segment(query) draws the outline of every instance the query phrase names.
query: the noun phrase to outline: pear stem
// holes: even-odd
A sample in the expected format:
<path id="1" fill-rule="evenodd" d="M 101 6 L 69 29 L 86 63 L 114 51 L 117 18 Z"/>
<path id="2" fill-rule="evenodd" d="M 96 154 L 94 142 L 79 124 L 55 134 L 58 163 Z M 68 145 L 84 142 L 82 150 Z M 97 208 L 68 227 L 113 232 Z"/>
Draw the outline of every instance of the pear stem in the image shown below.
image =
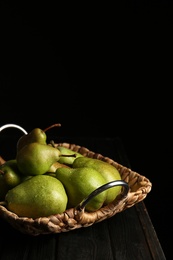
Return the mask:
<path id="1" fill-rule="evenodd" d="M 50 126 L 43 130 L 45 132 L 51 129 L 52 128 L 57 127 L 61 127 L 61 124 L 59 123 L 55 124 L 54 124 Z"/>
<path id="2" fill-rule="evenodd" d="M 76 154 L 70 154 L 72 155 L 65 154 L 61 154 L 60 157 L 76 157 Z"/>
<path id="3" fill-rule="evenodd" d="M 52 140 L 51 139 L 50 144 L 53 146 L 51 147 L 57 148 L 55 146 L 55 142 Z"/>
<path id="4" fill-rule="evenodd" d="M 76 157 L 76 153 L 70 155 L 66 154 L 62 154 L 59 156 L 66 157 Z M 53 140 L 51 140 L 50 143 L 54 148 L 56 148 L 55 144 Z M 57 149 L 58 149 L 58 148 L 57 147 Z"/>

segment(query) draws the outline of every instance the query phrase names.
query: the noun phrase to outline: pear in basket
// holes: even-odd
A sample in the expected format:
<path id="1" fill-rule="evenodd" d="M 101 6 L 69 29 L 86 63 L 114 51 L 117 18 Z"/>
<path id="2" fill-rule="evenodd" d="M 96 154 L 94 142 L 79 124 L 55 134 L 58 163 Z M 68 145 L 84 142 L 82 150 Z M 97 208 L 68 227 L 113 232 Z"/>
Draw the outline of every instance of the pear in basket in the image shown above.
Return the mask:
<path id="1" fill-rule="evenodd" d="M 34 128 L 33 130 L 26 134 L 20 137 L 17 143 L 17 152 L 24 146 L 30 143 L 37 142 L 41 144 L 47 144 L 47 137 L 46 132 L 50 129 L 54 127 L 59 127 L 62 125 L 58 123 L 59 124 L 54 124 L 50 126 L 43 130 L 40 128 Z"/>
<path id="2" fill-rule="evenodd" d="M 17 153 L 16 158 L 18 167 L 21 173 L 25 175 L 38 175 L 46 173 L 50 168 L 52 164 L 59 160 L 60 151 L 59 150 L 53 147 L 46 144 L 42 144 L 38 142 L 33 142 L 26 145 L 20 149 Z"/>
<path id="3" fill-rule="evenodd" d="M 67 193 L 68 199 L 68 203 L 67 207 L 72 208 L 76 206 L 92 192 L 98 188 L 106 183 L 105 179 L 103 177 L 99 172 L 94 169 L 87 167 L 75 168 L 77 169 L 61 167 L 56 170 L 56 178 L 61 181 L 64 186 Z M 97 210 L 102 207 L 107 195 L 107 191 L 104 191 L 92 199 L 86 206 L 86 210 L 91 212 Z"/>
<path id="4" fill-rule="evenodd" d="M 98 171 L 104 178 L 107 183 L 113 181 L 117 180 L 121 180 L 121 176 L 118 170 L 112 165 L 104 161 L 98 159 L 85 157 L 79 157 L 74 160 L 73 165 L 72 167 L 74 168 L 89 167 Z M 104 205 L 106 205 L 114 200 L 121 191 L 122 187 L 121 186 L 117 186 L 112 188 L 107 191 L 107 197 L 105 201 L 104 200 Z"/>
<path id="5" fill-rule="evenodd" d="M 37 175 L 21 183 L 8 191 L 5 197 L 6 206 L 8 210 L 13 212 L 17 214 L 18 216 L 23 217 L 35 218 L 42 217 L 47 217 L 53 214 L 63 213 L 66 209 L 68 199 L 66 192 L 62 183 L 57 179 L 51 176 L 45 175 Z"/>
<path id="6" fill-rule="evenodd" d="M 20 137 L 17 143 L 17 152 L 24 146 L 30 143 L 37 142 L 41 144 L 46 144 L 47 137 L 45 131 L 41 130 L 43 129 L 38 128 L 34 128 L 31 132 L 27 134 Z"/>
<path id="7" fill-rule="evenodd" d="M 17 185 L 22 182 L 23 176 L 20 172 L 17 166 L 17 162 L 16 159 L 12 159 L 7 161 L 1 165 L 0 166 L 0 173 L 6 184 L 8 188 L 9 189 L 16 186 Z"/>

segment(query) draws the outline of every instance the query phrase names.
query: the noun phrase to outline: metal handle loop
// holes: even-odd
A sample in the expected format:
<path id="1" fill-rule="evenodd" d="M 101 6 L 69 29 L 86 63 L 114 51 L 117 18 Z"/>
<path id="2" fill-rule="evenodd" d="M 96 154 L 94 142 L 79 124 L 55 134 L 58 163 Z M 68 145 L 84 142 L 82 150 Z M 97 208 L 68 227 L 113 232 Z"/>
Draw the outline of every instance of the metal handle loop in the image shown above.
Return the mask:
<path id="1" fill-rule="evenodd" d="M 20 126 L 16 124 L 6 124 L 0 127 L 0 132 L 5 129 L 8 128 L 12 127 L 15 128 L 19 129 L 20 130 L 25 134 L 27 134 L 27 131 L 23 128 Z"/>
<path id="2" fill-rule="evenodd" d="M 124 199 L 127 195 L 129 191 L 129 187 L 128 183 L 122 180 L 115 180 L 117 181 L 112 181 L 108 183 L 101 186 L 92 192 L 91 192 L 89 196 L 82 201 L 76 208 L 78 210 L 82 211 L 91 199 L 100 193 L 106 190 L 115 186 L 123 186 L 123 192 L 122 196 Z"/>

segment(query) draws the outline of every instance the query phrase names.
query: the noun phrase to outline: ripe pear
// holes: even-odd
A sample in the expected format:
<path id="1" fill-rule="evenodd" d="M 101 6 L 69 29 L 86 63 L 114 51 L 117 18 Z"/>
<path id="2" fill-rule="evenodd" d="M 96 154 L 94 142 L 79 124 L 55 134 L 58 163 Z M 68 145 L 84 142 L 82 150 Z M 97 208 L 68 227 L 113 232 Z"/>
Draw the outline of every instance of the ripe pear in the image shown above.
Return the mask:
<path id="1" fill-rule="evenodd" d="M 4 164 L 0 165 L 0 172 L 2 175 L 6 184 L 9 188 L 15 187 L 17 185 L 22 182 L 22 178 L 21 173 L 18 168 L 16 159 L 13 159 L 6 161 Z"/>
<path id="2" fill-rule="evenodd" d="M 75 168 L 77 169 L 69 168 L 65 168 L 61 167 L 56 170 L 56 178 L 61 181 L 65 188 L 67 193 L 68 199 L 68 203 L 67 208 L 75 207 L 86 198 L 88 197 L 88 195 L 96 189 L 104 184 L 105 184 L 105 180 L 101 174 L 97 171 L 94 169 L 87 167 Z M 91 199 L 91 201 L 87 204 L 85 208 L 86 210 L 91 212 L 97 210 L 102 207 L 107 195 L 107 191 L 103 191 L 103 192 Z"/>
<path id="3" fill-rule="evenodd" d="M 112 165 L 104 161 L 95 158 L 81 157 L 80 157 L 75 159 L 72 166 L 73 168 L 88 167 L 92 168 L 98 171 L 104 178 L 106 182 L 106 183 L 117 180 L 121 180 L 121 176 L 118 170 Z M 104 203 L 104 205 L 106 205 L 113 201 L 121 191 L 122 186 L 117 186 L 108 190 L 107 195 L 107 197 Z"/>
<path id="4" fill-rule="evenodd" d="M 21 217 L 28 217 L 34 219 L 40 217 L 47 217 L 54 214 L 59 214 L 63 213 L 66 209 L 68 198 L 66 192 L 62 183 L 57 179 L 51 176 L 45 175 L 37 175 L 23 182 L 17 186 L 13 188 L 8 191 L 5 197 L 6 206 L 8 210 L 16 214 Z"/>
<path id="5" fill-rule="evenodd" d="M 38 175 L 46 173 L 50 168 L 52 164 L 59 160 L 60 151 L 54 147 L 50 146 L 46 144 L 42 144 L 38 142 L 33 142 L 26 145 L 17 152 L 16 158 L 18 167 L 21 173 L 25 175 Z"/>
<path id="6" fill-rule="evenodd" d="M 33 142 L 37 142 L 41 144 L 46 144 L 47 137 L 45 132 L 42 129 L 38 128 L 34 128 L 31 132 L 27 134 L 20 137 L 17 143 L 17 152 L 25 145 L 30 143 Z"/>
<path id="7" fill-rule="evenodd" d="M 79 157 L 83 157 L 83 155 L 70 149 L 66 147 L 61 146 L 57 146 L 57 147 L 60 151 L 61 152 L 59 160 L 59 162 L 63 164 L 70 165 L 70 166 L 72 165 L 74 160 Z"/>

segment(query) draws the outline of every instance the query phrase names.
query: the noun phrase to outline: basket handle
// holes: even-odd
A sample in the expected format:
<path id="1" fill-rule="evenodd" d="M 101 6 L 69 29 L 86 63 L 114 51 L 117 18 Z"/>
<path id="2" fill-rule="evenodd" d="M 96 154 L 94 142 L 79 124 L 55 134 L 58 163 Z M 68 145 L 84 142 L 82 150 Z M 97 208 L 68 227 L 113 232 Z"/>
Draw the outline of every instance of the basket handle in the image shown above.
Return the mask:
<path id="1" fill-rule="evenodd" d="M 122 180 L 114 180 L 116 181 L 112 181 L 99 187 L 92 192 L 83 200 L 76 206 L 76 210 L 82 211 L 92 198 L 99 194 L 100 193 L 106 190 L 115 186 L 123 186 L 123 189 L 122 198 L 125 198 L 126 197 L 128 193 L 130 188 L 127 182 L 126 182 Z"/>
<path id="2" fill-rule="evenodd" d="M 27 131 L 23 128 L 20 126 L 16 124 L 6 124 L 0 127 L 0 132 L 5 129 L 8 128 L 12 127 L 15 128 L 19 129 L 20 130 L 25 134 L 27 134 Z"/>

